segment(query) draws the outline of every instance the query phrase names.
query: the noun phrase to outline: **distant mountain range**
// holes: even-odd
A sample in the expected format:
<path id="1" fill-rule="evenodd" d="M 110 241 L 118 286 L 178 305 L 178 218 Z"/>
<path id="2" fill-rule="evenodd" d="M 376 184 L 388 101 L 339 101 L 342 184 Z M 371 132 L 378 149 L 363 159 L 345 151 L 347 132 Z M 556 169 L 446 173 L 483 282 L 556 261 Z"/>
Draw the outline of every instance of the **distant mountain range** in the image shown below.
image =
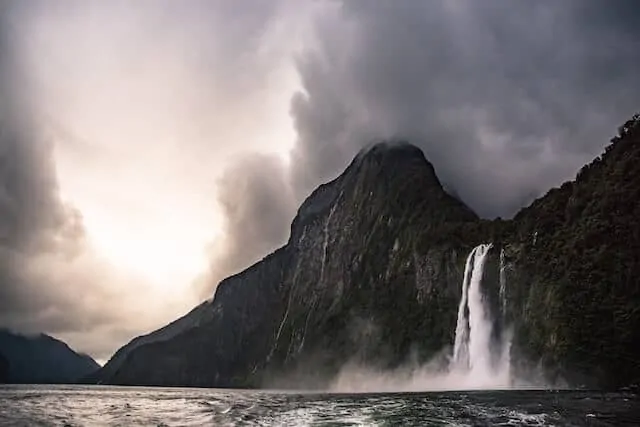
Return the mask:
<path id="1" fill-rule="evenodd" d="M 100 368 L 98 364 L 88 355 L 76 353 L 63 342 L 47 335 L 41 334 L 30 336 L 18 334 L 6 329 L 0 329 L 0 383 L 71 383 L 75 382 Z"/>
<path id="2" fill-rule="evenodd" d="M 571 384 L 613 388 L 640 382 L 640 165 L 640 116 L 627 121 L 602 155 L 580 170 L 575 180 L 551 190 L 509 220 L 483 220 L 460 201 L 445 192 L 430 162 L 418 148 L 407 143 L 381 143 L 363 150 L 337 179 L 318 188 L 302 204 L 293 222 L 288 243 L 243 272 L 221 281 L 214 298 L 166 327 L 129 343 L 92 377 L 94 381 L 113 384 L 232 387 L 291 386 L 314 383 L 321 388 L 348 360 L 384 368 L 395 367 L 410 357 L 425 362 L 453 344 L 457 310 L 467 255 L 479 243 L 493 243 L 482 286 L 497 287 L 499 281 L 506 281 L 506 316 L 514 328 L 513 360 L 529 360 L 554 377 L 562 377 Z"/>

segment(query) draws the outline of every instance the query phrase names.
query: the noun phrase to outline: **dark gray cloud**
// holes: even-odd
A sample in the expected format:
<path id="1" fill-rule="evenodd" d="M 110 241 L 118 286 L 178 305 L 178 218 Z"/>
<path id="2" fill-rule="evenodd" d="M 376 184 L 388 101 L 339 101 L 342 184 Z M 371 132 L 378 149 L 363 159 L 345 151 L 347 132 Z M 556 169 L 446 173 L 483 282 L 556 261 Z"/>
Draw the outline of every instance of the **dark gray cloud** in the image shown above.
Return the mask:
<path id="1" fill-rule="evenodd" d="M 175 283 L 185 295 L 159 288 L 146 276 L 108 257 L 92 232 L 108 233 L 118 221 L 146 225 L 159 219 L 152 215 L 166 208 L 173 227 L 158 226 L 157 233 L 141 234 L 175 252 L 174 242 L 191 242 L 190 235 L 201 226 L 206 237 L 217 224 L 214 216 L 210 230 L 201 224 L 185 224 L 186 239 L 170 239 L 190 210 L 209 208 L 201 199 L 217 199 L 212 183 L 236 152 L 251 153 L 220 179 L 220 206 L 228 218 L 224 226 L 228 236 L 214 252 L 213 281 L 238 270 L 270 250 L 272 243 L 282 238 L 278 221 L 288 223 L 292 197 L 277 187 L 289 184 L 277 158 L 253 154 L 270 135 L 264 135 L 274 102 L 271 85 L 282 86 L 277 70 L 289 49 L 279 21 L 287 20 L 286 1 L 253 0 L 239 3 L 192 0 L 177 3 L 170 1 L 57 1 L 5 2 L 0 9 L 2 23 L 0 140 L 0 324 L 23 331 L 52 333 L 96 357 L 105 358 L 127 339 L 155 328 L 183 312 L 196 298 L 187 283 Z M 84 228 L 81 212 L 61 200 L 57 167 L 65 196 L 79 202 L 89 200 Z M 262 224 L 277 223 L 271 230 L 258 230 L 243 219 L 260 214 Z M 134 246 L 139 235 L 120 233 L 122 248 Z M 121 208 L 104 209 L 106 220 L 98 221 L 94 213 L 110 203 Z M 239 203 L 244 191 L 266 196 Z M 181 257 L 192 257 L 200 248 L 187 247 Z M 258 171 L 243 176 L 244 168 Z M 271 211 L 261 207 L 277 203 Z M 121 257 L 140 252 L 134 249 Z"/>
<path id="2" fill-rule="evenodd" d="M 313 42 L 302 51 L 296 62 L 303 89 L 292 98 L 291 111 L 298 139 L 291 154 L 290 185 L 295 203 L 283 203 L 279 173 L 266 174 L 259 167 L 241 169 L 246 182 L 258 182 L 268 175 L 276 176 L 277 184 L 248 187 L 241 192 L 221 192 L 222 200 L 231 195 L 234 209 L 224 209 L 234 225 L 228 229 L 227 242 L 242 242 L 242 248 L 256 248 L 247 259 L 243 251 L 227 253 L 226 262 L 234 265 L 234 270 L 284 242 L 296 206 L 317 186 L 339 174 L 361 147 L 375 140 L 402 137 L 423 148 L 445 184 L 483 217 L 509 216 L 552 187 L 572 178 L 580 167 L 600 153 L 621 122 L 640 108 L 640 13 L 634 0 L 606 4 L 598 1 L 539 1 L 535 2 L 471 1 L 417 1 L 352 0 L 325 4 L 326 8 L 315 17 Z M 258 203 L 261 209 L 240 209 Z M 246 239 L 245 229 L 251 230 L 251 239 Z"/>
<path id="3" fill-rule="evenodd" d="M 0 106 L 0 321 L 4 327 L 18 317 L 25 319 L 47 311 L 50 293 L 63 293 L 29 279 L 32 259 L 49 254 L 59 254 L 64 257 L 74 257 L 83 243 L 84 233 L 80 213 L 60 202 L 52 157 L 52 145 L 33 129 L 25 82 L 20 77 L 17 66 L 18 57 L 12 42 L 12 10 L 6 5 L 0 12 Z M 74 296 L 67 297 L 70 307 Z M 55 325 L 57 320 L 54 315 L 51 319 Z"/>
<path id="4" fill-rule="evenodd" d="M 225 221 L 224 239 L 219 246 L 213 249 L 210 275 L 201 285 L 206 296 L 211 295 L 211 287 L 227 276 L 237 273 L 262 258 L 287 239 L 291 216 L 295 208 L 294 200 L 285 166 L 280 158 L 276 156 L 257 154 L 251 154 L 236 163 L 226 171 L 218 184 L 218 198 Z"/>
<path id="5" fill-rule="evenodd" d="M 54 142 L 47 134 L 47 128 L 42 125 L 31 83 L 25 76 L 23 58 L 18 33 L 25 8 L 23 2 L 4 2 L 0 8 L 0 327 L 8 327 L 23 332 L 47 332 L 66 339 L 72 338 L 72 345 L 99 358 L 107 357 L 114 350 L 114 345 L 156 325 L 158 320 L 148 313 L 136 313 L 140 308 L 140 301 L 131 301 L 131 295 L 122 291 L 128 286 L 141 286 L 140 280 L 114 271 L 94 254 L 87 244 L 82 215 L 78 210 L 61 199 L 54 158 Z"/>
<path id="6" fill-rule="evenodd" d="M 237 152 L 270 152 L 237 139 L 232 126 L 213 138 L 210 145 L 179 141 L 185 148 L 212 157 L 225 155 L 225 163 L 205 167 L 226 169 L 216 195 L 226 220 L 223 241 L 213 249 L 211 272 L 206 281 L 209 291 L 224 276 L 239 271 L 285 241 L 296 207 L 316 186 L 338 175 L 360 148 L 371 141 L 400 136 L 422 147 L 446 185 L 483 216 L 508 215 L 551 187 L 573 176 L 578 168 L 600 152 L 619 123 L 640 108 L 640 44 L 640 18 L 635 0 L 611 3 L 592 0 L 484 1 L 419 1 L 353 0 L 315 3 L 312 42 L 304 44 L 295 62 L 302 89 L 290 102 L 297 139 L 288 163 L 267 155 L 251 154 L 229 165 L 230 145 L 242 146 Z M 79 94 L 94 87 L 93 75 L 106 85 L 113 70 L 123 86 L 136 81 L 125 79 L 133 64 L 166 66 L 166 71 L 194 78 L 169 89 L 189 91 L 188 99 L 199 127 L 224 127 L 229 120 L 239 128 L 256 126 L 270 117 L 254 116 L 253 104 L 264 104 L 269 97 L 255 94 L 269 91 L 272 58 L 283 56 L 277 44 L 291 41 L 277 24 L 285 16 L 308 16 L 309 5 L 286 1 L 255 1 L 249 2 L 166 2 L 132 6 L 127 2 L 4 2 L 0 12 L 0 326 L 57 333 L 102 356 L 143 325 L 127 326 L 129 320 L 144 313 L 144 304 L 125 300 L 129 277 L 117 277 L 86 251 L 81 214 L 60 200 L 50 145 L 34 121 L 11 30 L 17 28 L 10 15 L 27 11 L 31 17 L 45 16 L 47 25 L 36 41 L 49 40 L 47 31 L 60 36 L 49 47 L 75 40 L 86 41 L 69 47 L 69 55 L 49 56 L 37 66 L 60 85 L 50 97 L 63 99 L 70 87 L 81 81 Z M 74 55 L 91 58 L 82 67 L 72 67 Z M 147 147 L 141 141 L 131 152 L 144 153 Z M 156 112 L 155 105 L 142 105 L 139 110 Z M 108 48 L 105 55 L 94 55 L 98 46 Z M 159 54 L 163 62 L 145 62 Z"/>
<path id="7" fill-rule="evenodd" d="M 301 56 L 298 67 L 305 90 L 292 101 L 299 139 L 295 150 L 294 179 L 301 195 L 341 170 L 353 154 L 372 138 L 402 136 L 422 147 L 444 181 L 482 216 L 509 215 L 528 201 L 569 177 L 585 162 L 601 151 L 618 124 L 640 106 L 640 86 L 636 84 L 640 69 L 640 49 L 637 5 L 627 2 L 606 5 L 601 2 L 529 2 L 415 1 L 395 2 L 350 0 L 317 22 L 317 47 Z"/>

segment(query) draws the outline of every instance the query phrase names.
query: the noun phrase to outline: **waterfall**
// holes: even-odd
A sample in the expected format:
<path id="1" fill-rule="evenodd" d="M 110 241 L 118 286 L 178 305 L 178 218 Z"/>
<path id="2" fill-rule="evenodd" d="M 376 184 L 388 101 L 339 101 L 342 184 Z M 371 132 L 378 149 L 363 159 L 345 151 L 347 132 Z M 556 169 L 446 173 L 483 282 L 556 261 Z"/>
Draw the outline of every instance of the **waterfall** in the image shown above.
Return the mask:
<path id="1" fill-rule="evenodd" d="M 500 284 L 499 293 L 502 317 L 504 321 L 506 314 L 507 303 L 506 292 L 506 271 L 505 256 L 504 249 L 501 249 L 500 256 L 500 266 L 499 275 L 500 273 L 499 280 Z"/>
<path id="2" fill-rule="evenodd" d="M 467 309 L 468 289 L 475 257 L 479 247 L 475 247 L 467 258 L 465 268 L 462 286 L 461 298 L 458 310 L 456 329 L 455 333 L 454 352 L 453 358 L 454 362 L 457 366 L 468 366 L 469 321 L 467 315 Z"/>
<path id="3" fill-rule="evenodd" d="M 467 258 L 462 286 L 462 292 L 458 309 L 453 356 L 450 370 L 467 378 L 468 387 L 509 386 L 509 371 L 510 331 L 503 327 L 500 346 L 496 349 L 492 341 L 494 321 L 482 284 L 485 266 L 492 244 L 483 244 L 474 248 Z M 506 278 L 504 274 L 504 253 L 501 251 L 500 264 L 500 312 L 503 322 L 506 306 Z"/>
<path id="4" fill-rule="evenodd" d="M 322 250 L 321 267 L 320 274 L 319 283 L 322 283 L 324 278 L 325 272 L 325 266 L 327 261 L 327 257 L 329 240 L 329 226 L 335 211 L 338 205 L 337 200 L 331 208 L 328 216 L 324 225 L 323 233 L 324 237 Z"/>
<path id="5" fill-rule="evenodd" d="M 490 346 L 492 326 L 483 298 L 481 286 L 485 262 L 491 245 L 480 245 L 475 253 L 469 288 L 468 289 L 469 333 L 468 341 L 469 351 L 469 366 L 472 372 L 481 373 L 485 373 L 489 370 L 491 361 Z"/>
<path id="6" fill-rule="evenodd" d="M 531 386 L 528 382 L 516 377 L 511 371 L 511 347 L 514 330 L 507 322 L 511 315 L 507 316 L 508 306 L 508 292 L 506 255 L 504 251 L 500 250 L 499 267 L 493 262 L 488 264 L 489 254 L 494 246 L 490 244 L 483 244 L 474 248 L 466 258 L 460 299 L 458 307 L 453 353 L 448 361 L 448 366 L 443 366 L 443 362 L 447 363 L 446 353 L 439 353 L 429 362 L 418 365 L 412 363 L 407 366 L 402 366 L 396 371 L 382 372 L 378 369 L 361 368 L 358 364 L 348 364 L 342 369 L 330 388 L 334 391 L 377 391 L 390 390 L 397 391 L 510 389 Z M 418 256 L 414 253 L 416 269 L 416 275 L 420 274 Z M 485 268 L 490 274 L 485 275 Z"/>

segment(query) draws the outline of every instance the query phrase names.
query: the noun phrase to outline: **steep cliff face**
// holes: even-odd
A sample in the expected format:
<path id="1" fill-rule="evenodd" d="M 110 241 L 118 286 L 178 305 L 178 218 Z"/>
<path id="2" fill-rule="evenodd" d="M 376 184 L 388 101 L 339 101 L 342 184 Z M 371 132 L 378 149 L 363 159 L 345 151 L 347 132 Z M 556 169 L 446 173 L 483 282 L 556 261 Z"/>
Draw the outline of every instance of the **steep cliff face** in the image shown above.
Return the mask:
<path id="1" fill-rule="evenodd" d="M 387 364 L 398 361 L 398 355 L 406 355 L 413 345 L 418 352 L 431 353 L 451 341 L 464 259 L 468 247 L 455 244 L 429 243 L 428 236 L 446 225 L 477 222 L 477 216 L 464 205 L 444 192 L 432 166 L 417 147 L 402 143 L 376 145 L 360 153 L 341 176 L 317 189 L 303 204 L 292 224 L 290 239 L 285 246 L 244 272 L 225 280 L 219 285 L 213 302 L 208 309 L 210 319 L 167 339 L 139 346 L 126 356 L 126 361 L 112 360 L 104 368 L 100 381 L 121 384 L 197 385 L 221 386 L 260 385 L 285 372 L 297 372 L 296 377 L 314 377 L 317 386 L 350 357 Z"/>
<path id="2" fill-rule="evenodd" d="M 149 334 L 137 337 L 121 348 L 116 352 L 105 366 L 91 373 L 82 379 L 82 383 L 100 383 L 105 379 L 112 378 L 124 362 L 131 351 L 143 345 L 168 340 L 183 332 L 196 327 L 210 320 L 213 314 L 211 307 L 211 302 L 205 301 L 180 318 L 161 328 Z"/>
<path id="3" fill-rule="evenodd" d="M 514 327 L 515 352 L 576 384 L 615 386 L 640 381 L 640 365 L 635 357 L 640 343 L 640 230 L 637 219 L 640 212 L 640 121 L 636 118 L 626 123 L 603 156 L 581 170 L 575 182 L 566 183 L 522 210 L 513 220 L 481 221 L 470 209 L 444 191 L 432 166 L 417 148 L 405 143 L 380 143 L 362 151 L 340 177 L 318 188 L 300 207 L 286 245 L 247 270 L 220 283 L 213 302 L 204 304 L 168 332 L 162 330 L 119 351 L 98 376 L 106 383 L 127 384 L 223 386 L 322 386 L 345 362 L 355 361 L 388 369 L 402 362 L 410 355 L 424 361 L 452 343 L 465 260 L 472 247 L 484 242 L 494 243 L 483 284 L 494 291 L 486 293 L 496 308 L 502 251 L 508 298 L 507 316 Z"/>
<path id="4" fill-rule="evenodd" d="M 277 251 L 239 275 L 233 276 L 220 283 L 213 303 L 207 306 L 208 314 L 203 322 L 185 329 L 171 338 L 141 345 L 130 351 L 125 360 L 112 376 L 102 376 L 101 381 L 105 383 L 155 385 L 236 386 L 243 385 L 264 363 L 277 321 L 275 316 L 283 305 L 281 290 L 288 252 L 284 248 Z"/>
<path id="5" fill-rule="evenodd" d="M 325 379 L 348 359 L 385 365 L 396 363 L 414 347 L 417 352 L 431 353 L 450 341 L 462 274 L 460 259 L 467 250 L 454 245 L 430 245 L 423 237 L 430 231 L 448 223 L 474 222 L 478 218 L 467 207 L 444 192 L 432 167 L 417 148 L 407 144 L 377 144 L 360 154 L 341 177 L 317 190 L 302 206 L 292 226 L 291 238 L 287 246 L 292 254 L 285 292 L 286 304 L 270 353 L 271 370 L 296 370 L 303 377 L 313 371 Z"/>

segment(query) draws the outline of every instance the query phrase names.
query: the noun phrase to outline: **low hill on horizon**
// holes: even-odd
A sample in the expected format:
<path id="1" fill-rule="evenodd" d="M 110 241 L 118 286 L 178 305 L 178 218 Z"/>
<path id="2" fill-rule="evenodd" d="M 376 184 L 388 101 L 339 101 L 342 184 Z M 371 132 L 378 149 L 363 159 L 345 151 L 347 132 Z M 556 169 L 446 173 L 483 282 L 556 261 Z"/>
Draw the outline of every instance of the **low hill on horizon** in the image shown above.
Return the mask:
<path id="1" fill-rule="evenodd" d="M 63 342 L 45 334 L 25 335 L 13 332 L 7 329 L 0 328 L 0 382 L 27 384 L 51 384 L 74 383 L 101 367 L 90 356 L 76 352 Z M 6 375 L 2 377 L 3 370 Z"/>

